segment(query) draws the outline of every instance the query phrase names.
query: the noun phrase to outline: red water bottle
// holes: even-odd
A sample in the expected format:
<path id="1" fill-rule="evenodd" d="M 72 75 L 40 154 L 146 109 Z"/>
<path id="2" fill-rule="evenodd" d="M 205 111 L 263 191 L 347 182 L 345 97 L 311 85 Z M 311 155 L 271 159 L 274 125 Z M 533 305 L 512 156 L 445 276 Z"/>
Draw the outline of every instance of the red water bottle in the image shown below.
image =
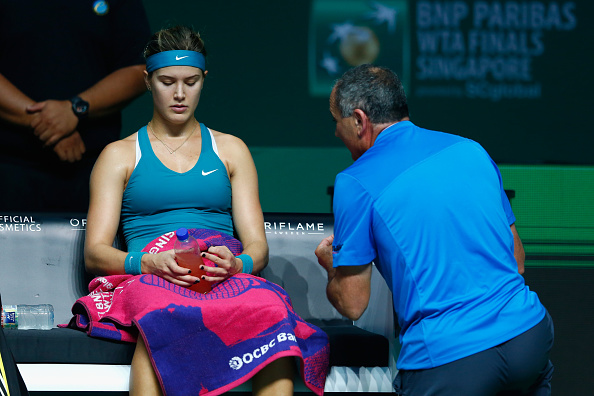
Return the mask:
<path id="1" fill-rule="evenodd" d="M 179 266 L 190 269 L 191 271 L 191 275 L 201 278 L 206 272 L 200 268 L 203 264 L 201 253 L 198 243 L 194 237 L 190 235 L 186 228 L 179 228 L 176 232 L 177 239 L 174 241 L 174 245 L 176 260 Z M 189 289 L 199 293 L 205 294 L 211 291 L 211 283 L 205 280 L 201 279 L 199 283 L 192 285 Z"/>

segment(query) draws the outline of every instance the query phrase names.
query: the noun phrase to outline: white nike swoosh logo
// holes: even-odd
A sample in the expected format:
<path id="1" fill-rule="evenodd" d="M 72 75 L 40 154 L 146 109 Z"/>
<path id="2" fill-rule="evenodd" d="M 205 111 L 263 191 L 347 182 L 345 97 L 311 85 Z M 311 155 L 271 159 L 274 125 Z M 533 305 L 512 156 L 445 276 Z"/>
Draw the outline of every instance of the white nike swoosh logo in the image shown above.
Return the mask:
<path id="1" fill-rule="evenodd" d="M 208 172 L 204 172 L 206 171 L 202 170 L 202 175 L 205 176 L 206 176 L 218 170 L 219 169 L 216 169 Z"/>
<path id="2" fill-rule="evenodd" d="M 188 57 L 189 56 L 184 56 L 180 57 L 176 56 L 176 60 L 180 60 Z"/>

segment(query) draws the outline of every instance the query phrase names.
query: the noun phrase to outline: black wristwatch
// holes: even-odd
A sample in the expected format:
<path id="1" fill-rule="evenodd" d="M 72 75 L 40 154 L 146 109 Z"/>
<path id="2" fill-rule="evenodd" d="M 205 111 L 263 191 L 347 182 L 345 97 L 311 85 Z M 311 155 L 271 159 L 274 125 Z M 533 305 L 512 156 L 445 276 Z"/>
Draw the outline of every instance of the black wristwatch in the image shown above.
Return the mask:
<path id="1" fill-rule="evenodd" d="M 89 103 L 86 101 L 77 96 L 74 97 L 68 100 L 70 100 L 72 104 L 72 110 L 79 120 L 84 118 L 88 116 L 89 108 Z"/>

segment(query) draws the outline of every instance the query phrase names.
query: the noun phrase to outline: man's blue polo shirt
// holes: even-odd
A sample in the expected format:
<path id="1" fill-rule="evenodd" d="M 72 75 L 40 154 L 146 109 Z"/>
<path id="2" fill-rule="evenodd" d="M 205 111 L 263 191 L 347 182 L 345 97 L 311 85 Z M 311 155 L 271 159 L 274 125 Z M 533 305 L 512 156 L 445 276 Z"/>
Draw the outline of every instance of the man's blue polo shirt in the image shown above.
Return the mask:
<path id="1" fill-rule="evenodd" d="M 381 132 L 372 147 L 351 166 L 336 177 L 334 204 L 335 225 L 334 266 L 364 265 L 374 261 L 392 291 L 395 309 L 401 329 L 400 340 L 402 347 L 397 365 L 401 369 L 425 369 L 442 365 L 503 343 L 535 326 L 545 316 L 545 309 L 525 284 L 513 255 L 513 236 L 509 226 L 516 221 L 504 190 L 498 168 L 481 146 L 474 141 L 454 135 L 419 128 L 408 120 L 396 124 Z"/>

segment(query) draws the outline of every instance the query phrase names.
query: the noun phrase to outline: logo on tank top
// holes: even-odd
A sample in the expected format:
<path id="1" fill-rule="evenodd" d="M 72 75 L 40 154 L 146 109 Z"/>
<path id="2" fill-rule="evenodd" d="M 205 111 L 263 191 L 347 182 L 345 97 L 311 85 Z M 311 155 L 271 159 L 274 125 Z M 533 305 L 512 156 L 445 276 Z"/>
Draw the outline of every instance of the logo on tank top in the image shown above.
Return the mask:
<path id="1" fill-rule="evenodd" d="M 206 176 L 218 170 L 219 169 L 216 169 L 211 171 L 205 172 L 206 171 L 202 170 L 202 176 Z"/>
<path id="2" fill-rule="evenodd" d="M 107 1 L 102 0 L 98 0 L 93 3 L 93 9 L 96 14 L 100 16 L 103 16 L 107 14 L 109 10 L 109 5 Z"/>

